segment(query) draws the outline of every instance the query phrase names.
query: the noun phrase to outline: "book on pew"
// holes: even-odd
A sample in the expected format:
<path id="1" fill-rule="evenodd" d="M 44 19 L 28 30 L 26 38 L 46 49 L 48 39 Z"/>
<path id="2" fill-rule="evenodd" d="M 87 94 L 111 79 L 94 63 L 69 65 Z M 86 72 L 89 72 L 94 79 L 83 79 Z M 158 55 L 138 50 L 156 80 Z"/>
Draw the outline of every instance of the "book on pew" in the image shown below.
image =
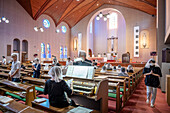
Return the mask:
<path id="1" fill-rule="evenodd" d="M 13 99 L 5 96 L 0 96 L 0 102 L 5 104 L 9 103 L 13 101 Z"/>
<path id="2" fill-rule="evenodd" d="M 35 102 L 40 103 L 45 102 L 47 100 L 43 98 L 39 98 L 41 99 L 34 99 Z"/>
<path id="3" fill-rule="evenodd" d="M 71 109 L 69 112 L 66 113 L 89 113 L 93 111 L 93 110 L 83 107 L 80 107 L 80 106 L 76 108 Z"/>

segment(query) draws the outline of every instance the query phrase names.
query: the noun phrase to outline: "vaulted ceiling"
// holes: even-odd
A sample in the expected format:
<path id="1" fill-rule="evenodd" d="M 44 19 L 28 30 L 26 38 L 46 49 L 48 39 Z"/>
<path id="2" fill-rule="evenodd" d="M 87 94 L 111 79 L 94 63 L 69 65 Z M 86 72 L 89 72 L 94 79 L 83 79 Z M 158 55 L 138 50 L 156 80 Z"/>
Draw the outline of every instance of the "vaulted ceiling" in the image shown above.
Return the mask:
<path id="1" fill-rule="evenodd" d="M 56 26 L 62 22 L 63 21 L 67 23 L 70 27 L 72 27 L 77 24 L 80 20 L 92 12 L 96 9 L 100 7 L 105 4 L 117 5 L 126 7 L 136 9 L 149 14 L 152 15 L 156 15 L 156 0 L 17 0 L 20 5 L 27 11 L 32 18 L 36 20 L 41 14 L 46 14 L 50 16 L 54 21 L 56 25 Z"/>

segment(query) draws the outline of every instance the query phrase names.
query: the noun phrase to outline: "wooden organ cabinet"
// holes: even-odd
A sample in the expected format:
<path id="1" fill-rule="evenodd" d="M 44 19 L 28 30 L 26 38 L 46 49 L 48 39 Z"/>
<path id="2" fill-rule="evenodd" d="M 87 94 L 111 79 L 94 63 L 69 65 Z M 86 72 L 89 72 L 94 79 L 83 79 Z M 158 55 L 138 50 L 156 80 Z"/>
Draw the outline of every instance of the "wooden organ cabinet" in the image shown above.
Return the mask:
<path id="1" fill-rule="evenodd" d="M 73 79 L 73 94 L 70 98 L 72 99 L 78 104 L 91 109 L 97 110 L 103 113 L 109 112 L 108 111 L 108 80 L 106 79 L 102 80 L 98 80 L 82 78 L 70 77 L 67 76 L 63 78 L 65 79 L 63 80 L 67 81 L 71 79 Z"/>

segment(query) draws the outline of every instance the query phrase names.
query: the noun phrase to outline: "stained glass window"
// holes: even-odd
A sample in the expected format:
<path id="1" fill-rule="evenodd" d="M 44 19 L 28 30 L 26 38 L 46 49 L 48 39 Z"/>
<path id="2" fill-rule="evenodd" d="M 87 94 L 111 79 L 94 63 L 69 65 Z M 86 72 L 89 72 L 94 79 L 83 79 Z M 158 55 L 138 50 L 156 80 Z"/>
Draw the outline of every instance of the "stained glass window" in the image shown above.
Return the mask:
<path id="1" fill-rule="evenodd" d="M 43 43 L 41 43 L 41 58 L 46 58 L 45 49 L 45 44 Z"/>
<path id="2" fill-rule="evenodd" d="M 60 59 L 63 59 L 64 58 L 63 51 L 63 46 L 60 46 Z"/>
<path id="3" fill-rule="evenodd" d="M 65 45 L 64 50 L 64 58 L 67 59 L 67 47 Z"/>
<path id="4" fill-rule="evenodd" d="M 49 42 L 47 45 L 47 58 L 51 58 L 51 48 Z"/>
<path id="5" fill-rule="evenodd" d="M 92 27 L 93 23 L 92 21 L 90 24 L 90 33 L 94 32 L 93 31 L 93 25 Z"/>
<path id="6" fill-rule="evenodd" d="M 66 33 L 67 30 L 65 26 L 62 26 L 61 28 L 63 33 Z"/>

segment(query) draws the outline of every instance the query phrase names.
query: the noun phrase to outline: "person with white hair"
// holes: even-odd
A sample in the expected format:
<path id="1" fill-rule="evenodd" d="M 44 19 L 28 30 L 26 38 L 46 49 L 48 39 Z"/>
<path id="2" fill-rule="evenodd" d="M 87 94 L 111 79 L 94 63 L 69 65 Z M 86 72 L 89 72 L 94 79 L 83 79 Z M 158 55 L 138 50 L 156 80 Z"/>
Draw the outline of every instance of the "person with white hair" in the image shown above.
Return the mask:
<path id="1" fill-rule="evenodd" d="M 40 76 L 41 64 L 40 66 L 39 59 L 37 58 L 35 58 L 33 68 L 34 73 L 33 71 L 33 77 L 35 78 L 39 78 Z"/>
<path id="2" fill-rule="evenodd" d="M 17 61 L 17 53 L 12 53 L 11 58 L 12 56 L 13 63 L 12 61 L 11 71 L 9 73 L 9 77 L 13 79 L 11 80 L 14 82 L 20 82 L 20 75 L 21 77 L 20 72 L 20 68 L 21 66 L 20 61 Z"/>
<path id="3" fill-rule="evenodd" d="M 75 59 L 73 65 L 86 66 L 92 66 L 93 65 L 91 61 L 87 59 L 86 58 L 86 52 L 82 50 L 81 49 L 78 53 L 78 57 L 80 58 Z"/>
<path id="4" fill-rule="evenodd" d="M 61 75 L 61 71 L 60 67 L 56 66 L 55 66 L 53 67 L 52 67 L 48 73 L 52 78 L 46 81 L 44 90 L 44 94 L 47 95 L 48 93 L 49 97 L 49 101 L 51 106 L 56 107 L 62 108 L 65 107 L 70 106 L 68 105 L 76 106 L 75 102 L 72 99 L 69 103 L 65 94 L 65 91 L 67 95 L 71 95 L 72 94 L 72 90 L 67 84 L 63 79 L 62 81 Z"/>
<path id="5" fill-rule="evenodd" d="M 128 65 L 127 70 L 128 73 L 134 73 L 133 66 L 132 65 Z"/>
<path id="6" fill-rule="evenodd" d="M 155 100 L 156 98 L 157 88 L 160 84 L 159 77 L 162 77 L 162 73 L 160 68 L 158 64 L 156 63 L 154 59 L 150 58 L 152 59 L 149 59 L 145 66 L 144 71 L 143 69 L 143 73 L 145 77 L 145 84 L 147 88 L 147 98 L 146 103 L 149 104 L 150 100 L 151 93 L 152 93 L 151 102 L 150 106 L 153 107 L 154 107 Z"/>

